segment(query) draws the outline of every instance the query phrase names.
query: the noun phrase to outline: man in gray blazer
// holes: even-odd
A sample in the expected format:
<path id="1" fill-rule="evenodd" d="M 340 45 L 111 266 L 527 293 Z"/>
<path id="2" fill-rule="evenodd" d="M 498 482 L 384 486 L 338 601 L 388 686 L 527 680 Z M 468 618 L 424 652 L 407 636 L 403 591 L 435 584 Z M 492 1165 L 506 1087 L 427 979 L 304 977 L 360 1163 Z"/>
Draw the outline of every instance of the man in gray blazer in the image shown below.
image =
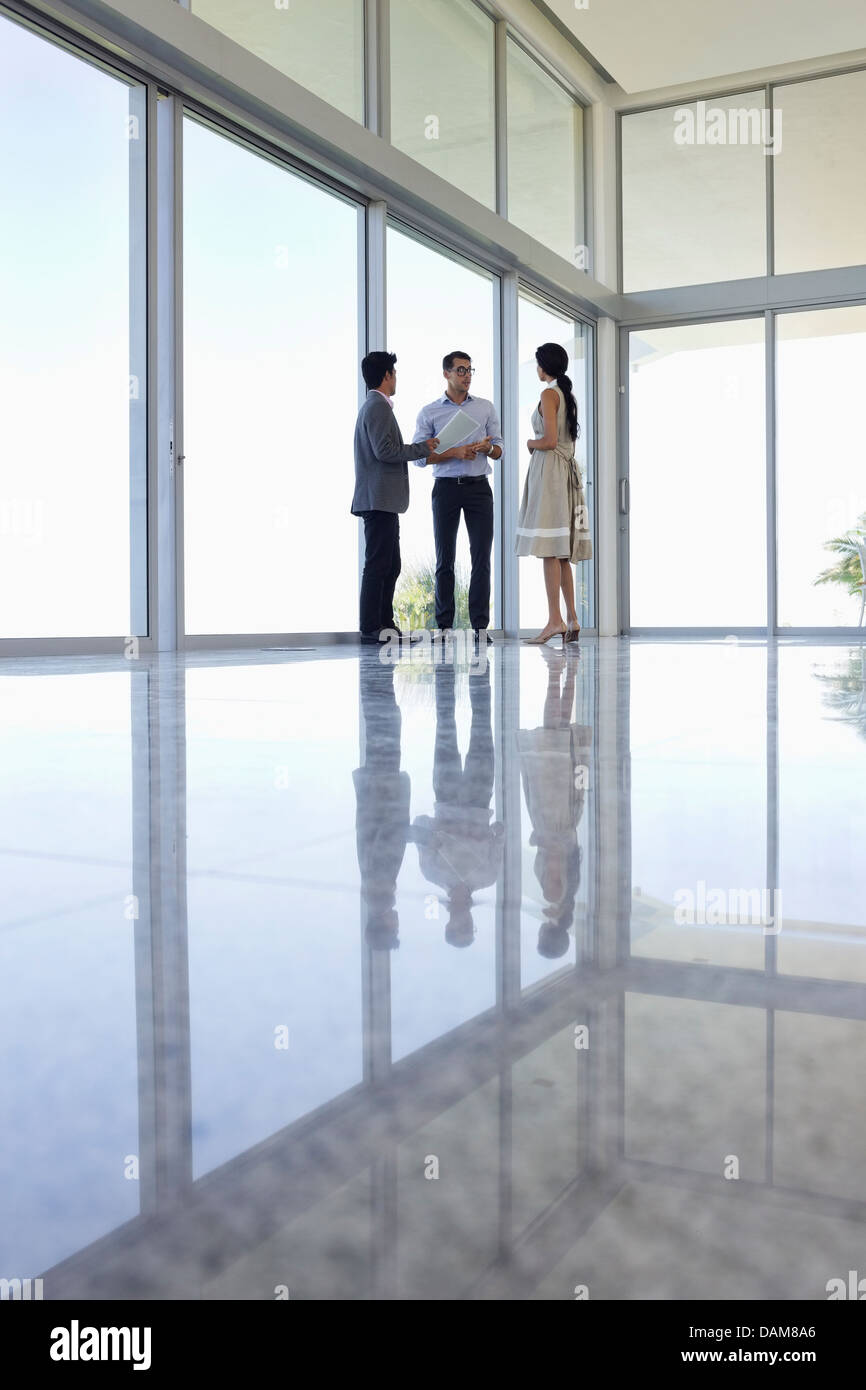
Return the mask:
<path id="1" fill-rule="evenodd" d="M 393 595 L 401 567 L 399 540 L 399 514 L 407 511 L 409 500 L 408 461 L 424 458 L 436 450 L 437 438 L 405 446 L 391 403 L 396 387 L 395 354 L 376 350 L 364 357 L 361 366 L 368 393 L 357 418 L 354 442 L 356 483 L 351 512 L 364 518 L 365 559 L 360 592 L 360 630 L 362 643 L 379 643 L 381 630 L 395 630 Z"/>

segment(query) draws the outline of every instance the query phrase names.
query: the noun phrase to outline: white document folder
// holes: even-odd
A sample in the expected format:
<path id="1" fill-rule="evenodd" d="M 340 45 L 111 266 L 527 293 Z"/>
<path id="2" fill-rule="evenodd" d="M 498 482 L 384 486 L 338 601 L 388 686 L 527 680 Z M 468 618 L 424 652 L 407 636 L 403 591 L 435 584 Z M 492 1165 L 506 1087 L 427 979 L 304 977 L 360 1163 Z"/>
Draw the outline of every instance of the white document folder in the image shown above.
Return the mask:
<path id="1" fill-rule="evenodd" d="M 439 432 L 439 444 L 436 452 L 444 452 L 459 445 L 481 439 L 480 427 L 477 421 L 467 412 L 459 408 Z"/>

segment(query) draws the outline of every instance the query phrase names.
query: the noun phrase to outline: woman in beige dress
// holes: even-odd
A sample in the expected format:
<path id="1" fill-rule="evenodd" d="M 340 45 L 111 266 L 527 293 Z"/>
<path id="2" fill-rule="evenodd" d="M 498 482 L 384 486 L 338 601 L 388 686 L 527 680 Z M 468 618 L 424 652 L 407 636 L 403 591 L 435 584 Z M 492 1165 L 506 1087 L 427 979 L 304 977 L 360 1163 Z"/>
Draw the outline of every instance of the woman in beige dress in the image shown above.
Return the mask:
<path id="1" fill-rule="evenodd" d="M 548 687 L 541 727 L 516 731 L 525 800 L 533 830 L 528 843 L 536 848 L 535 871 L 544 901 L 537 951 L 549 959 L 566 954 L 570 944 L 569 930 L 574 924 L 576 894 L 580 885 L 581 857 L 577 828 L 583 814 L 591 754 L 593 729 L 572 722 L 578 665 L 560 652 L 546 649 L 543 653 L 548 665 Z"/>
<path id="2" fill-rule="evenodd" d="M 580 629 L 576 609 L 572 564 L 592 556 L 584 488 L 575 457 L 575 441 L 579 435 L 577 405 L 567 373 L 568 354 L 560 344 L 546 343 L 536 350 L 537 375 L 545 385 L 531 422 L 536 436 L 527 442 L 532 456 L 526 480 L 517 523 L 516 555 L 542 557 L 549 612 L 546 626 L 530 643 L 540 645 L 561 634 L 564 644 L 577 641 Z M 559 594 L 564 596 L 567 617 L 563 622 Z"/>

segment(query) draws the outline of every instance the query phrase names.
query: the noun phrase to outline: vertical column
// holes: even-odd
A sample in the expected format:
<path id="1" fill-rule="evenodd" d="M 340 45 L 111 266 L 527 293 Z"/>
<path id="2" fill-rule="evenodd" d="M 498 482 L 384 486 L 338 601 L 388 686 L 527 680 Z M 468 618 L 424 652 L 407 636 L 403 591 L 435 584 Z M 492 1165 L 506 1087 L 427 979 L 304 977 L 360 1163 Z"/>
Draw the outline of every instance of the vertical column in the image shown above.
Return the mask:
<path id="1" fill-rule="evenodd" d="M 767 643 L 766 758 L 766 882 L 773 927 L 778 928 L 777 914 L 784 906 L 780 890 L 780 844 L 779 821 L 780 812 L 779 745 L 779 649 L 774 637 Z M 772 1186 L 774 1174 L 775 1048 L 775 1009 L 766 1009 L 766 1126 L 765 1181 Z M 778 936 L 771 930 L 765 936 L 765 973 L 775 975 L 778 969 Z"/>
<path id="2" fill-rule="evenodd" d="M 497 924 L 497 1006 L 499 1014 L 498 1054 L 499 1070 L 499 1156 L 498 1222 L 499 1260 L 510 1261 L 513 1232 L 513 1094 L 509 1014 L 520 1000 L 521 805 L 519 765 L 515 745 L 515 731 L 519 722 L 519 651 L 501 647 L 494 650 L 496 705 L 496 818 L 505 826 L 505 848 L 502 871 L 497 886 L 496 920 Z"/>
<path id="3" fill-rule="evenodd" d="M 597 824 L 594 883 L 597 923 L 594 962 L 601 973 L 615 969 L 628 950 L 629 914 L 631 893 L 629 735 L 628 711 L 629 665 L 627 643 L 600 639 L 598 646 L 598 672 L 594 737 L 595 753 L 592 768 L 596 784 L 594 799 Z M 622 992 L 598 999 L 589 1009 L 590 1046 L 587 1053 L 586 1148 L 582 1151 L 592 1171 L 611 1175 L 622 1153 L 624 1126 L 625 1030 L 625 1001 Z"/>
<path id="4" fill-rule="evenodd" d="M 629 652 L 626 642 L 599 640 L 597 724 L 594 735 L 597 821 L 596 892 L 598 919 L 596 964 L 601 971 L 616 967 L 622 955 L 621 932 L 628 929 L 631 889 L 630 843 L 630 776 L 628 716 Z"/>
<path id="5" fill-rule="evenodd" d="M 153 167 L 150 148 L 153 143 L 152 122 L 155 104 L 153 88 L 134 83 L 129 89 L 129 111 L 127 124 L 129 183 L 129 489 L 130 511 L 130 606 L 128 636 L 152 636 L 148 621 L 148 404 L 151 384 L 147 357 L 148 341 L 148 180 Z"/>
<path id="6" fill-rule="evenodd" d="M 575 341 L 583 345 L 583 366 L 587 407 L 586 417 L 581 426 L 584 432 L 585 490 L 590 529 L 593 540 L 593 555 L 590 561 L 578 567 L 578 578 L 581 591 L 586 584 L 586 597 L 585 608 L 577 607 L 584 625 L 599 630 L 598 597 L 598 573 L 599 563 L 597 510 L 596 506 L 597 446 L 597 331 L 595 326 L 575 323 Z"/>
<path id="7" fill-rule="evenodd" d="M 390 142 L 390 0 L 366 0 L 365 11 L 365 121 L 367 128 L 385 140 Z"/>
<path id="8" fill-rule="evenodd" d="M 574 111 L 575 188 L 575 240 L 574 255 L 577 268 L 585 272 L 595 274 L 592 250 L 595 240 L 594 130 L 593 107 L 583 107 L 575 102 Z"/>
<path id="9" fill-rule="evenodd" d="M 618 465 L 618 423 L 619 405 L 616 327 L 610 319 L 599 319 L 595 347 L 596 371 L 596 474 L 594 486 L 596 497 L 597 602 L 596 623 L 599 635 L 614 635 L 622 629 L 623 616 L 618 603 L 618 554 L 624 533 L 619 532 L 617 481 Z M 591 143 L 590 173 L 592 184 L 590 204 L 592 233 L 591 262 L 595 279 L 610 287 L 618 287 L 619 233 L 617 187 L 618 170 L 616 113 L 603 102 L 596 102 L 589 113 L 589 132 Z"/>
<path id="10" fill-rule="evenodd" d="M 516 731 L 519 725 L 519 650 L 504 648 L 496 652 L 497 734 L 499 753 L 496 805 L 497 817 L 505 826 L 505 845 L 503 866 L 497 897 L 497 1002 L 500 1012 L 506 1014 L 520 999 L 520 968 L 521 840 L 522 836 L 520 770 L 516 747 Z"/>
<path id="11" fill-rule="evenodd" d="M 507 22 L 500 19 L 495 24 L 495 120 L 496 210 L 503 218 L 508 216 L 507 111 Z"/>
<path id="12" fill-rule="evenodd" d="M 178 144 L 180 138 L 181 112 L 175 98 L 160 93 L 155 103 L 155 168 L 152 176 L 157 195 L 152 201 L 152 239 L 155 250 L 153 271 L 155 278 L 155 317 L 151 358 L 152 376 L 154 460 L 151 519 L 155 560 L 152 591 L 152 617 L 155 621 L 156 645 L 161 652 L 175 650 L 179 644 L 179 575 L 182 565 L 182 528 L 178 528 L 177 466 L 182 446 L 180 442 L 181 409 L 179 373 L 181 321 L 176 290 L 180 282 L 180 213 L 179 198 L 180 162 Z"/>
<path id="13" fill-rule="evenodd" d="M 361 935 L 362 986 L 363 1075 L 365 1083 L 374 1085 L 386 1081 L 391 1071 L 391 995 L 390 950 L 374 948 L 366 939 L 367 912 L 365 904 L 362 867 L 362 881 L 359 893 L 359 919 Z M 363 675 L 359 675 L 358 699 L 359 703 L 359 768 L 366 768 L 368 760 L 368 731 L 360 685 Z M 380 742 L 382 737 L 381 726 L 378 735 Z M 361 815 L 359 799 L 357 815 Z M 377 660 L 375 653 L 370 659 Z"/>
<path id="14" fill-rule="evenodd" d="M 366 255 L 367 351 L 387 350 L 386 248 L 387 244 L 387 204 L 383 201 L 370 202 L 367 209 Z"/>
<path id="15" fill-rule="evenodd" d="M 504 471 L 507 466 L 504 451 L 498 462 L 493 461 L 493 471 L 490 480 L 494 495 L 494 534 L 492 579 L 494 611 L 492 625 L 495 630 L 503 630 L 503 589 L 505 568 L 510 561 L 503 544 L 503 510 L 501 501 Z M 501 423 L 503 408 L 503 348 L 502 295 L 501 290 L 494 296 L 493 309 L 494 359 L 494 400 Z"/>
<path id="16" fill-rule="evenodd" d="M 185 758 L 183 697 L 177 692 L 175 668 L 161 669 L 158 663 L 148 671 L 132 672 L 132 712 L 134 889 L 139 913 L 135 929 L 135 986 L 139 1084 L 139 1151 L 142 1213 L 163 1210 L 178 1201 L 193 1182 L 189 1000 L 185 863 Z"/>
<path id="17" fill-rule="evenodd" d="M 150 802 L 153 999 L 155 1055 L 157 1189 L 161 1208 L 176 1202 L 193 1181 L 187 900 L 186 893 L 186 813 L 185 696 L 174 662 L 168 661 L 152 672 L 150 724 L 151 733 Z"/>
<path id="18" fill-rule="evenodd" d="M 361 302 L 359 308 L 361 319 L 359 339 L 365 353 L 387 349 L 387 204 L 383 201 L 375 201 L 368 204 L 363 226 L 359 228 L 359 236 L 363 236 L 363 245 L 359 241 L 360 291 Z M 364 559 L 363 521 L 358 517 L 358 584 L 360 588 Z M 367 391 L 359 370 L 358 390 L 359 407 Z"/>
<path id="19" fill-rule="evenodd" d="M 617 185 L 618 173 L 616 112 L 604 102 L 595 102 L 587 113 L 588 143 L 587 175 L 591 181 L 588 199 L 588 217 L 591 227 L 591 268 L 594 279 L 611 288 L 618 288 L 618 275 L 619 235 Z"/>
<path id="20" fill-rule="evenodd" d="M 776 423 L 775 400 L 776 350 L 776 317 L 772 311 L 766 311 L 765 316 L 765 453 L 766 479 L 766 533 L 767 555 L 767 635 L 774 637 L 777 632 L 777 548 L 776 501 Z M 765 164 L 772 164 L 772 160 L 767 158 Z"/>
<path id="21" fill-rule="evenodd" d="M 132 772 L 133 891 L 136 910 L 134 933 L 135 1012 L 136 1020 L 138 1085 L 138 1142 L 140 1210 L 143 1215 L 154 1212 L 157 1205 L 157 1110 L 153 953 L 153 928 L 154 908 L 151 892 L 151 854 L 150 717 L 151 713 L 150 684 L 153 675 L 145 663 L 130 663 Z"/>
<path id="22" fill-rule="evenodd" d="M 599 636 L 614 636 L 618 634 L 627 615 L 627 592 L 620 578 L 620 554 L 627 560 L 625 516 L 620 514 L 620 470 L 627 470 L 627 458 L 619 459 L 617 422 L 622 396 L 619 389 L 617 355 L 617 327 L 611 319 L 599 319 L 596 336 L 597 392 L 596 431 L 596 535 L 598 586 L 596 622 Z"/>
<path id="23" fill-rule="evenodd" d="M 519 285 L 517 272 L 503 273 L 500 281 L 501 311 L 500 315 L 501 357 L 502 426 L 505 445 L 500 475 L 499 502 L 500 567 L 501 571 L 501 609 L 496 620 L 507 637 L 519 634 L 519 588 L 518 563 L 514 548 L 518 507 L 519 415 L 519 372 L 518 327 Z"/>

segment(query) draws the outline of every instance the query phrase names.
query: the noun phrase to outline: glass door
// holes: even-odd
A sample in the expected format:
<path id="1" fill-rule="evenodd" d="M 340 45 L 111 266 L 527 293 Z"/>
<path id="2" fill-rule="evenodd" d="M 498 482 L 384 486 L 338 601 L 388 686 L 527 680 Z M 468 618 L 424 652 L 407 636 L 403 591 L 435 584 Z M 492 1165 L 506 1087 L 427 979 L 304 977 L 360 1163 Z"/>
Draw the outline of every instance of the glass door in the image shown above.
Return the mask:
<path id="1" fill-rule="evenodd" d="M 0 165 L 4 202 L 0 231 L 0 613 L 0 640 L 117 638 L 148 637 L 147 531 L 146 208 L 146 89 L 0 15 Z"/>
<path id="2" fill-rule="evenodd" d="M 353 631 L 357 629 L 357 523 L 350 510 L 354 481 L 352 442 L 358 399 L 358 261 L 360 208 L 188 115 L 184 122 L 184 578 L 186 634 L 215 635 Z"/>
<path id="3" fill-rule="evenodd" d="M 492 401 L 499 414 L 497 316 L 499 289 L 497 277 L 401 227 L 389 225 L 387 237 L 387 321 L 388 349 L 397 354 L 398 389 L 393 404 L 405 441 L 413 440 L 419 410 L 444 394 L 443 357 L 457 351 L 469 354 L 474 371 L 469 394 Z M 400 519 L 402 570 L 395 597 L 395 611 L 406 626 L 413 628 L 435 627 L 433 592 L 436 562 L 433 529 L 431 468 L 409 465 L 411 503 Z M 468 590 L 471 568 L 466 523 L 461 517 L 458 533 L 455 568 L 456 628 L 469 627 Z M 493 491 L 495 516 L 501 463 L 491 459 L 488 480 Z M 493 627 L 497 547 L 494 543 L 491 561 L 491 623 Z"/>
<path id="4" fill-rule="evenodd" d="M 764 320 L 752 318 L 631 331 L 628 335 L 628 481 L 620 483 L 620 533 L 628 542 L 628 625 L 633 629 L 764 629 L 767 621 L 767 583 Z"/>

